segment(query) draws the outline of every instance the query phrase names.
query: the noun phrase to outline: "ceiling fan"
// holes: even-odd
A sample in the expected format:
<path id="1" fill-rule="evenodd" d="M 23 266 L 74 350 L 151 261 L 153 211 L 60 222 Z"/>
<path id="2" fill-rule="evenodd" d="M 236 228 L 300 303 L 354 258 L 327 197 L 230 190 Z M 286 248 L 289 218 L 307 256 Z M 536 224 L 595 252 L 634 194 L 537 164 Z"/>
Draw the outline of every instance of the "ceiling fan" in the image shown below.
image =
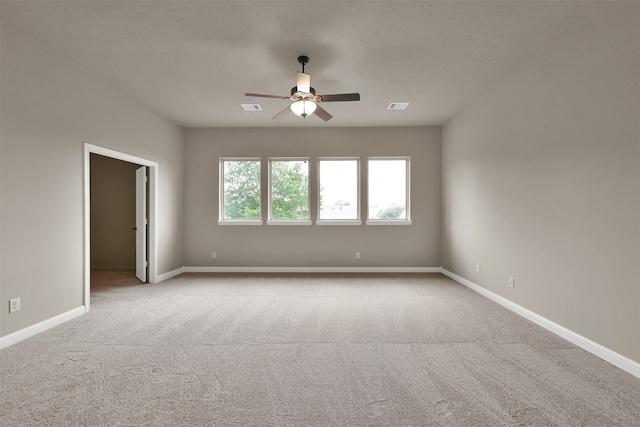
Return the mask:
<path id="1" fill-rule="evenodd" d="M 304 72 L 304 67 L 309 61 L 308 56 L 299 56 L 298 61 L 302 66 L 302 72 L 297 72 L 297 79 L 296 86 L 292 88 L 290 96 L 284 96 L 249 93 L 245 93 L 245 96 L 262 97 L 268 98 L 283 99 L 294 101 L 292 104 L 273 117 L 273 119 L 280 119 L 287 115 L 290 111 L 299 116 L 305 117 L 314 113 L 324 121 L 330 120 L 333 116 L 317 104 L 324 102 L 351 101 L 359 101 L 360 97 L 359 93 L 334 94 L 324 95 L 316 95 L 315 89 L 310 86 L 310 75 Z"/>

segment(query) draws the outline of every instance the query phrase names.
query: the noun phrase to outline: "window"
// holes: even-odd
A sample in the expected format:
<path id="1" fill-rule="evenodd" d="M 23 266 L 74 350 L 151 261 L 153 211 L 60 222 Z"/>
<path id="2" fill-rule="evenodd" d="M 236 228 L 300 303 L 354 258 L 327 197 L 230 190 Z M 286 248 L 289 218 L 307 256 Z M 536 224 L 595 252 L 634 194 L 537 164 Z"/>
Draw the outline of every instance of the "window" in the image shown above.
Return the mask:
<path id="1" fill-rule="evenodd" d="M 230 159 L 220 158 L 220 183 L 221 181 L 219 223 L 247 223 L 262 224 L 261 217 L 261 160 L 254 158 L 242 158 Z"/>
<path id="2" fill-rule="evenodd" d="M 359 181 L 359 158 L 326 158 L 318 160 L 319 187 L 318 224 L 336 224 L 360 224 Z"/>
<path id="3" fill-rule="evenodd" d="M 220 176 L 219 225 L 263 225 L 261 201 L 267 201 L 268 225 L 312 225 L 310 216 L 309 163 L 307 158 L 269 158 L 267 183 L 261 183 L 261 159 L 257 157 L 220 158 Z M 325 157 L 317 160 L 317 225 L 360 225 L 363 212 L 360 202 L 360 159 L 356 157 Z M 369 157 L 367 163 L 368 178 L 367 207 L 367 225 L 410 225 L 410 157 Z M 262 184 L 268 189 L 268 195 L 262 200 L 261 190 Z"/>
<path id="4" fill-rule="evenodd" d="M 270 159 L 269 188 L 269 224 L 311 224 L 309 217 L 309 196 L 308 173 L 308 163 L 306 159 Z"/>
<path id="5" fill-rule="evenodd" d="M 396 157 L 394 158 L 369 158 L 368 163 L 368 219 L 367 224 L 391 224 L 395 223 L 410 224 L 409 197 L 409 157 Z"/>

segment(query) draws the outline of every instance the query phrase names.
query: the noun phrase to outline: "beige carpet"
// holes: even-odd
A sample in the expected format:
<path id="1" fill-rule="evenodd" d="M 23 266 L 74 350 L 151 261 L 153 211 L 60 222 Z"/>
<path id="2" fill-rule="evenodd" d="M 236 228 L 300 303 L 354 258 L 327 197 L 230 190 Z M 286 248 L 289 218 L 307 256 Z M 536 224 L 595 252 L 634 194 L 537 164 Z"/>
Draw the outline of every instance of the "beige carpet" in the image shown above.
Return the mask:
<path id="1" fill-rule="evenodd" d="M 141 285 L 116 279 L 93 283 L 92 312 L 0 352 L 0 425 L 5 426 L 349 426 L 640 426 L 640 380 L 595 357 L 439 274 L 383 276 L 330 275 L 322 276 L 226 276 L 185 274 L 157 285 Z"/>

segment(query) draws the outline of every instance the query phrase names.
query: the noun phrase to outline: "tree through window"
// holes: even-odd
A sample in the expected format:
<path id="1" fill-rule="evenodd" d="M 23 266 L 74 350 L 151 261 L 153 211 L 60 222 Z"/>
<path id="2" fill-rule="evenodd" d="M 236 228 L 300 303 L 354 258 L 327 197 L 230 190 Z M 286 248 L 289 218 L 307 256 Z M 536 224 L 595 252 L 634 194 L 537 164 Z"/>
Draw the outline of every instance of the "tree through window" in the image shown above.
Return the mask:
<path id="1" fill-rule="evenodd" d="M 273 158 L 270 162 L 270 207 L 269 220 L 309 220 L 309 207 L 308 162 L 303 159 L 290 159 L 282 160 Z"/>
<path id="2" fill-rule="evenodd" d="M 223 186 L 221 201 L 221 209 L 220 218 L 222 221 L 227 220 L 261 220 L 261 195 L 260 191 L 261 163 L 260 159 L 221 159 L 220 163 L 221 175 Z"/>

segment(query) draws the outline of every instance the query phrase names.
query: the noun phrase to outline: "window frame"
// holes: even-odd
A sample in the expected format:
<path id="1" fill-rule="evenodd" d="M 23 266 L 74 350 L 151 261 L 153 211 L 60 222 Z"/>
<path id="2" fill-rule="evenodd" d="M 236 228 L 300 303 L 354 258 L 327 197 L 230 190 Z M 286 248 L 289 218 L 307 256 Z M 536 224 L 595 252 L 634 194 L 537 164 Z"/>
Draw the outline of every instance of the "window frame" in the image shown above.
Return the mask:
<path id="1" fill-rule="evenodd" d="M 268 157 L 268 177 L 267 208 L 267 225 L 310 225 L 313 223 L 311 219 L 311 207 L 310 200 L 311 196 L 310 188 L 311 172 L 309 167 L 310 161 L 310 157 Z M 302 161 L 307 163 L 307 207 L 308 215 L 307 219 L 274 219 L 272 216 L 272 192 L 273 188 L 272 165 L 274 161 Z"/>
<path id="2" fill-rule="evenodd" d="M 263 166 L 261 157 L 219 157 L 219 202 L 218 225 L 244 225 L 259 226 L 263 225 L 262 212 L 263 212 L 262 199 L 262 168 Z M 233 161 L 237 162 L 242 161 L 255 161 L 259 162 L 260 168 L 260 178 L 258 183 L 260 191 L 260 219 L 224 219 L 224 162 L 231 162 Z"/>
<path id="3" fill-rule="evenodd" d="M 351 156 L 353 157 L 318 157 L 316 173 L 317 177 L 317 214 L 316 225 L 362 225 L 361 212 L 362 212 L 361 195 L 361 157 Z M 321 219 L 321 205 L 320 201 L 321 193 L 321 161 L 356 161 L 357 168 L 356 172 L 357 200 L 357 217 L 354 219 Z"/>
<path id="4" fill-rule="evenodd" d="M 410 206 L 411 204 L 410 198 L 411 194 L 410 183 L 411 181 L 410 156 L 376 156 L 372 157 L 367 157 L 367 188 L 366 225 L 412 225 Z M 405 160 L 406 164 L 405 179 L 405 188 L 406 194 L 405 193 L 406 208 L 405 206 L 406 215 L 406 219 L 380 219 L 370 218 L 369 205 L 371 190 L 371 175 L 370 162 L 371 160 L 375 161 L 380 160 Z"/>

